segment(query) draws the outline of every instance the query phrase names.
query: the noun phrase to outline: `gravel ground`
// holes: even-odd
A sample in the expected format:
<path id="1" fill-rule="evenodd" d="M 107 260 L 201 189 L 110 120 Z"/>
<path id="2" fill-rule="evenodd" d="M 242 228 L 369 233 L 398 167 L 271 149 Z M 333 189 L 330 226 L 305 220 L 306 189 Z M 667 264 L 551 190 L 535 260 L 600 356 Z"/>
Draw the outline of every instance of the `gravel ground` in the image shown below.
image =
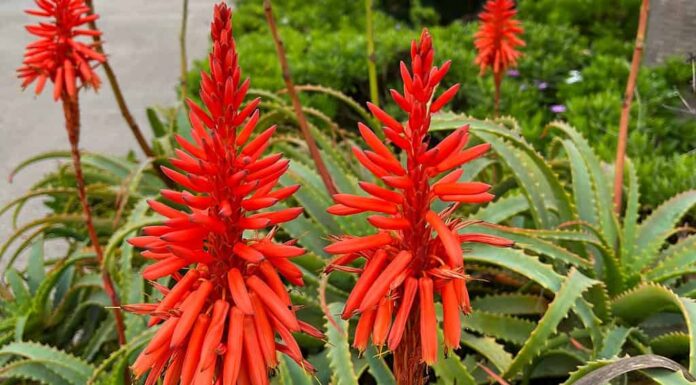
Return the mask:
<path id="1" fill-rule="evenodd" d="M 172 105 L 176 99 L 174 88 L 180 72 L 178 38 L 181 19 L 181 1 L 167 0 L 95 0 L 95 6 L 101 17 L 97 24 L 104 34 L 105 48 L 132 113 L 147 135 L 146 106 Z M 21 92 L 19 80 L 15 76 L 15 70 L 21 63 L 24 47 L 32 39 L 22 26 L 34 20 L 21 11 L 34 7 L 32 0 L 1 0 L 0 5 L 0 133 L 0 206 L 23 193 L 43 174 L 55 168 L 55 163 L 47 161 L 24 170 L 9 184 L 7 178 L 11 169 L 29 156 L 52 150 L 65 150 L 69 148 L 60 105 L 53 102 L 49 86 L 38 98 L 29 90 Z M 100 74 L 105 84 L 98 94 L 91 91 L 81 93 L 82 126 L 81 149 L 121 155 L 134 148 L 142 155 L 121 116 L 102 70 Z M 214 0 L 190 0 L 187 42 L 189 59 L 202 57 L 208 49 L 208 31 Z M 40 202 L 34 201 L 24 209 L 19 223 L 42 215 L 43 211 Z M 4 241 L 12 232 L 11 215 L 5 215 L 0 218 L 0 241 Z M 0 272 L 4 263 L 0 260 Z"/>

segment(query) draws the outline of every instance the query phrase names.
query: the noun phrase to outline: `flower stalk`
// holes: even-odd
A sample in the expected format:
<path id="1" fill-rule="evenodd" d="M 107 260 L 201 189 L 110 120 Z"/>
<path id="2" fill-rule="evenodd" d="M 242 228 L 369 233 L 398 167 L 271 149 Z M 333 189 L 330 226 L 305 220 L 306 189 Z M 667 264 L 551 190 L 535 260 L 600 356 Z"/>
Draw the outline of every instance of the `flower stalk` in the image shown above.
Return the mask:
<path id="1" fill-rule="evenodd" d="M 188 0 L 182 0 L 182 19 L 179 37 L 180 51 L 181 72 L 180 87 L 182 100 L 186 100 L 187 96 L 187 90 L 188 86 L 187 82 L 188 72 L 188 65 L 187 52 L 186 39 L 188 19 Z"/>
<path id="2" fill-rule="evenodd" d="M 79 103 L 77 94 L 73 96 L 64 93 L 61 97 L 67 131 L 71 149 L 71 156 L 75 173 L 78 197 L 82 207 L 84 219 L 90 241 L 94 249 L 97 259 L 97 263 L 100 269 L 103 286 L 106 293 L 110 300 L 116 323 L 116 328 L 119 344 L 126 345 L 125 326 L 122 312 L 120 308 L 120 301 L 107 268 L 104 264 L 103 252 L 93 223 L 93 219 L 90 206 L 87 198 L 81 164 L 81 157 L 79 149 L 80 121 Z"/>
<path id="3" fill-rule="evenodd" d="M 107 268 L 104 264 L 103 253 L 93 223 L 93 219 L 86 193 L 79 149 L 80 125 L 80 116 L 78 93 L 84 87 L 98 88 L 101 83 L 91 64 L 105 63 L 105 56 L 97 50 L 97 43 L 87 45 L 80 41 L 80 37 L 99 37 L 102 33 L 94 28 L 79 28 L 85 24 L 90 25 L 98 18 L 82 0 L 36 0 L 37 9 L 27 10 L 30 15 L 50 19 L 50 21 L 26 26 L 27 31 L 39 38 L 28 45 L 25 52 L 23 64 L 17 71 L 24 88 L 35 82 L 35 93 L 40 94 L 48 81 L 53 83 L 53 100 L 61 100 L 65 118 L 66 130 L 70 144 L 77 189 L 89 238 L 95 253 L 105 291 L 110 299 L 115 318 L 119 344 L 126 344 L 125 329 L 118 296 Z"/>
<path id="4" fill-rule="evenodd" d="M 619 125 L 619 129 L 616 154 L 614 184 L 614 208 L 617 214 L 621 212 L 622 202 L 624 167 L 631 107 L 634 95 L 635 88 L 644 49 L 645 33 L 647 26 L 650 2 L 649 0 L 642 0 L 640 11 L 639 22 L 628 80 L 623 101 Z"/>
<path id="5" fill-rule="evenodd" d="M 398 385 L 423 385 L 425 374 L 427 367 L 420 359 L 421 345 L 421 340 L 419 337 L 419 322 L 420 316 L 418 304 L 414 303 L 412 307 L 414 309 L 409 315 L 405 328 L 403 340 L 396 349 L 394 353 L 393 372 Z"/>
<path id="6" fill-rule="evenodd" d="M 366 30 L 367 52 L 367 58 L 368 74 L 370 94 L 370 99 L 373 104 L 379 106 L 379 95 L 377 74 L 376 65 L 376 57 L 374 40 L 373 17 L 373 0 L 365 0 L 366 16 Z"/>
<path id="7" fill-rule="evenodd" d="M 273 14 L 272 5 L 271 0 L 264 0 L 263 4 L 267 22 L 273 39 L 280 64 L 283 78 L 288 93 L 291 99 L 296 117 L 302 134 L 309 149 L 310 154 L 325 186 L 330 195 L 339 193 L 328 170 L 321 156 L 320 152 L 311 132 L 292 78 L 283 43 L 278 32 Z"/>

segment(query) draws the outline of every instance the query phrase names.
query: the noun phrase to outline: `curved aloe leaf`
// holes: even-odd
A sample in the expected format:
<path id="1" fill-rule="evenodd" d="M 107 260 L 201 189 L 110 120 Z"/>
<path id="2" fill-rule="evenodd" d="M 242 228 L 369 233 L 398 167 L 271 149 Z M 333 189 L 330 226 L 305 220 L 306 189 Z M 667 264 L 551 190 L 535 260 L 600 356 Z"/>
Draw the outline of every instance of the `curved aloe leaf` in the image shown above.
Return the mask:
<path id="1" fill-rule="evenodd" d="M 374 120 L 367 110 L 366 110 L 357 102 L 352 98 L 338 90 L 329 87 L 318 85 L 299 85 L 294 87 L 297 91 L 310 92 L 316 92 L 325 94 L 333 97 L 343 102 L 349 106 L 357 112 L 361 117 L 363 119 L 368 122 L 373 122 Z"/>
<path id="2" fill-rule="evenodd" d="M 33 342 L 14 342 L 0 348 L 0 355 L 10 355 L 23 357 L 36 362 L 40 362 L 50 370 L 55 372 L 73 384 L 84 384 L 94 369 L 91 365 L 81 359 L 52 347 Z"/>
<path id="3" fill-rule="evenodd" d="M 0 247 L 0 259 L 3 256 L 11 244 L 23 234 L 33 228 L 43 225 L 54 225 L 77 224 L 83 224 L 83 219 L 81 214 L 54 214 L 35 220 L 29 222 L 17 229 Z M 94 218 L 93 222 L 97 230 L 104 229 L 110 229 L 112 224 L 111 219 L 101 218 Z"/>
<path id="4" fill-rule="evenodd" d="M 677 296 L 674 292 L 663 286 L 650 283 L 646 283 L 615 298 L 612 302 L 612 310 L 615 315 L 629 323 L 635 325 L 652 315 L 662 312 L 677 312 L 682 314 L 684 318 L 690 338 L 689 361 L 689 370 L 693 371 L 696 367 L 696 302 L 690 299 Z"/>
<path id="5" fill-rule="evenodd" d="M 476 380 L 464 364 L 456 354 L 452 354 L 445 356 L 443 349 L 438 349 L 438 360 L 433 367 L 435 373 L 440 381 L 449 384 L 476 385 Z M 441 346 L 443 343 L 444 338 L 441 330 L 438 330 L 438 336 Z"/>
<path id="6" fill-rule="evenodd" d="M 672 332 L 653 338 L 650 342 L 650 346 L 655 354 L 674 357 L 677 356 L 688 355 L 690 344 L 690 339 L 689 334 L 681 332 Z"/>
<path id="7" fill-rule="evenodd" d="M 364 357 L 368 364 L 368 371 L 375 380 L 378 385 L 396 385 L 396 381 L 394 376 L 390 369 L 384 360 L 375 350 L 373 346 L 369 346 L 366 350 Z"/>
<path id="8" fill-rule="evenodd" d="M 626 171 L 628 175 L 628 179 L 626 199 L 626 208 L 623 221 L 623 233 L 621 247 L 621 257 L 622 261 L 627 260 L 634 253 L 636 241 L 636 229 L 638 224 L 640 187 L 635 168 L 632 162 L 628 158 Z"/>
<path id="9" fill-rule="evenodd" d="M 570 167 L 572 175 L 572 185 L 574 201 L 577 208 L 580 219 L 594 225 L 598 224 L 598 217 L 597 212 L 599 208 L 595 195 L 589 170 L 579 150 L 571 140 L 560 140 L 564 147 L 570 162 Z"/>
<path id="10" fill-rule="evenodd" d="M 558 211 L 559 209 L 550 205 L 554 202 L 550 199 L 550 187 L 539 171 L 532 166 L 532 161 L 529 156 L 506 141 L 495 136 L 486 132 L 477 134 L 481 139 L 490 144 L 494 150 L 511 170 L 515 178 L 523 193 L 528 198 L 530 211 L 537 226 L 541 228 L 551 228 L 557 225 L 558 221 L 552 215 L 553 211 Z"/>
<path id="11" fill-rule="evenodd" d="M 682 367 L 677 363 L 664 357 L 650 354 L 611 360 L 595 361 L 591 362 L 572 373 L 570 377 L 563 385 L 595 385 L 609 383 L 612 379 L 633 371 L 642 370 L 642 373 L 655 381 L 659 384 L 670 385 L 685 385 L 694 383 L 686 380 L 685 375 L 692 380 L 695 379 Z"/>
<path id="12" fill-rule="evenodd" d="M 496 342 L 493 338 L 476 336 L 470 333 L 463 332 L 461 336 L 461 344 L 477 352 L 493 364 L 498 370 L 502 371 L 509 367 L 513 361 L 512 355 L 504 349 L 503 345 Z"/>
<path id="13" fill-rule="evenodd" d="M 44 160 L 55 159 L 70 158 L 71 154 L 69 151 L 49 151 L 31 157 L 23 161 L 10 171 L 9 178 L 11 182 L 13 177 L 25 168 L 33 164 Z"/>
<path id="14" fill-rule="evenodd" d="M 280 363 L 278 371 L 278 382 L 283 385 L 313 385 L 312 377 L 294 361 L 285 355 L 282 355 L 280 359 Z"/>
<path id="15" fill-rule="evenodd" d="M 326 192 L 319 176 L 308 166 L 297 161 L 290 162 L 290 167 L 287 173 L 280 178 L 280 183 L 284 186 L 299 184 L 302 186 L 293 196 L 302 206 L 307 214 L 311 216 L 324 230 L 321 234 L 335 234 L 342 233 L 334 218 L 325 211 L 332 203 Z"/>
<path id="16" fill-rule="evenodd" d="M 527 198 L 522 195 L 513 195 L 509 194 L 482 208 L 477 211 L 473 216 L 475 218 L 490 223 L 498 224 L 509 219 L 514 216 L 522 213 L 528 210 L 529 206 Z"/>
<path id="17" fill-rule="evenodd" d="M 28 359 L 15 361 L 0 368 L 0 376 L 9 379 L 22 379 L 35 381 L 47 385 L 74 385 L 72 383 L 52 369 L 48 367 L 48 365 L 40 360 L 34 360 Z"/>
<path id="18" fill-rule="evenodd" d="M 514 241 L 517 247 L 534 252 L 534 253 L 543 255 L 555 260 L 562 261 L 568 264 L 573 265 L 588 270 L 593 268 L 592 263 L 578 255 L 566 249 L 534 236 L 530 236 L 513 228 L 503 226 L 483 225 L 473 225 L 465 228 L 465 232 L 478 232 L 500 236 Z"/>
<path id="19" fill-rule="evenodd" d="M 634 329 L 620 326 L 616 326 L 607 332 L 605 339 L 603 342 L 602 347 L 598 355 L 597 359 L 608 359 L 613 358 L 619 354 L 620 354 L 622 347 L 630 334 Z"/>
<path id="20" fill-rule="evenodd" d="M 582 298 L 582 293 L 597 282 L 586 277 L 576 270 L 572 270 L 557 292 L 547 311 L 541 319 L 529 338 L 522 347 L 513 360 L 503 373 L 503 378 L 511 378 L 525 367 L 531 363 L 532 359 L 538 355 L 547 343 L 549 337 L 555 333 L 558 325 L 563 318 L 565 318 L 570 310 L 577 301 Z"/>
<path id="21" fill-rule="evenodd" d="M 482 297 L 477 297 L 472 300 L 472 308 L 484 312 L 501 314 L 522 315 L 528 315 L 543 314 L 546 310 L 548 306 L 548 302 L 541 296 L 513 293 L 507 294 L 499 294 Z"/>
<path id="22" fill-rule="evenodd" d="M 585 138 L 575 129 L 563 122 L 555 121 L 548 125 L 548 127 L 558 129 L 567 135 L 570 140 L 576 145 L 580 153 L 584 158 L 590 175 L 593 188 L 596 192 L 598 214 L 602 232 L 611 245 L 616 245 L 618 234 L 618 223 L 613 210 L 612 196 L 608 182 L 601 165 L 600 161 Z"/>
<path id="23" fill-rule="evenodd" d="M 691 208 L 696 204 L 696 190 L 690 190 L 673 197 L 661 205 L 648 217 L 638 225 L 635 248 L 636 252 L 629 256 L 627 261 L 630 268 L 635 271 L 641 270 L 651 263 L 654 262 L 659 255 L 659 251 L 666 240 L 674 231 L 674 227 L 680 218 Z"/>
<path id="24" fill-rule="evenodd" d="M 660 282 L 674 277 L 681 276 L 693 270 L 696 263 L 696 236 L 692 235 L 672 245 L 663 252 L 660 257 L 661 261 L 652 269 L 645 273 L 646 279 L 653 281 Z"/>
<path id="25" fill-rule="evenodd" d="M 509 248 L 499 248 L 478 244 L 467 245 L 468 250 L 464 255 L 465 260 L 486 263 L 500 266 L 522 275 L 536 282 L 545 288 L 554 292 L 560 288 L 562 281 L 562 277 L 554 271 L 552 267 L 539 261 L 538 258 L 527 255 L 520 250 Z"/>
<path id="26" fill-rule="evenodd" d="M 339 385 L 358 385 L 358 377 L 354 369 L 352 361 L 350 347 L 348 341 L 348 322 L 338 317 L 334 317 L 336 323 L 340 329 L 337 329 L 336 326 L 327 320 L 325 325 L 327 341 L 326 343 L 327 355 L 332 372 L 332 383 Z M 333 303 L 328 305 L 330 314 L 340 314 L 343 307 L 341 303 Z"/>
<path id="27" fill-rule="evenodd" d="M 502 314 L 490 313 L 478 310 L 474 310 L 473 312 L 462 319 L 461 325 L 465 329 L 483 334 L 507 342 L 518 345 L 522 345 L 530 335 L 534 329 L 535 323 L 524 319 Z"/>

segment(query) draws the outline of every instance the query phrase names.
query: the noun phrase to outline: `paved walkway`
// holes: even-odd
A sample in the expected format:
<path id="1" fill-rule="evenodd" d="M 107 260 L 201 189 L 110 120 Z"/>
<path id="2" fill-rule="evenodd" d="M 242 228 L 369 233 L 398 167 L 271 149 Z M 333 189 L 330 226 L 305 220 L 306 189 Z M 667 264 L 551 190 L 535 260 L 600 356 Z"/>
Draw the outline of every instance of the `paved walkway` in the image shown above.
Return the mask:
<path id="1" fill-rule="evenodd" d="M 649 65 L 660 64 L 666 59 L 675 55 L 685 57 L 690 53 L 696 53 L 696 16 L 696 0 L 659 0 L 651 3 L 647 34 L 645 58 L 645 63 Z"/>
<path id="2" fill-rule="evenodd" d="M 148 127 L 144 108 L 155 105 L 171 105 L 176 99 L 174 88 L 180 72 L 178 40 L 181 17 L 181 0 L 95 0 L 95 6 L 101 17 L 98 21 L 99 28 L 104 32 L 105 48 L 131 110 L 144 130 Z M 49 85 L 43 95 L 35 97 L 31 91 L 21 92 L 19 80 L 15 76 L 15 70 L 21 63 L 24 46 L 32 39 L 22 26 L 33 21 L 31 17 L 23 13 L 24 9 L 35 8 L 32 0 L 0 0 L 0 206 L 24 192 L 43 174 L 55 169 L 55 164 L 48 161 L 28 169 L 19 174 L 10 185 L 6 178 L 14 166 L 31 155 L 50 150 L 64 150 L 69 148 L 63 125 L 62 111 L 58 103 L 53 103 Z M 92 91 L 81 93 L 82 127 L 81 148 L 123 156 L 130 148 L 139 150 L 119 112 L 103 71 L 99 72 L 105 84 L 97 95 Z M 188 59 L 203 57 L 208 49 L 208 32 L 214 0 L 189 0 Z M 0 217 L 0 244 L 11 234 L 10 214 Z M 42 205 L 35 201 L 24 210 L 23 220 L 34 218 L 42 214 Z M 0 272 L 4 263 L 0 260 Z"/>

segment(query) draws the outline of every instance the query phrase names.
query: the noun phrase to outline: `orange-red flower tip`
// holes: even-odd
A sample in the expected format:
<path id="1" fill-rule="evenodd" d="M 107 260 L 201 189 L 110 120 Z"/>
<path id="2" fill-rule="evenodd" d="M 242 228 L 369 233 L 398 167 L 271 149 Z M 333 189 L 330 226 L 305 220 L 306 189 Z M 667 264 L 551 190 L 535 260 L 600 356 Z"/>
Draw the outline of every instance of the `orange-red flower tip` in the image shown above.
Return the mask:
<path id="1" fill-rule="evenodd" d="M 170 204 L 151 199 L 148 203 L 153 211 L 163 216 L 163 224 L 144 228 L 143 235 L 127 240 L 131 245 L 144 249 L 143 256 L 155 261 L 144 269 L 143 276 L 151 281 L 168 275 L 175 282 L 171 288 L 160 287 L 163 297 L 158 303 L 127 305 L 123 309 L 151 316 L 150 326 L 161 323 L 160 328 L 132 366 L 137 377 L 149 372 L 145 383 L 152 384 L 164 375 L 164 384 L 172 385 L 249 383 L 255 385 L 268 384 L 268 374 L 278 363 L 277 353 L 285 354 L 307 369 L 313 368 L 304 359 L 293 333 L 302 332 L 315 337 L 323 336 L 318 330 L 298 320 L 282 277 L 294 285 L 302 285 L 302 271 L 290 261 L 305 252 L 292 241 L 274 243 L 275 225 L 293 220 L 303 212 L 301 208 L 272 209 L 277 203 L 292 196 L 299 186 L 276 187 L 290 163 L 279 154 L 264 156 L 275 127 L 255 133 L 259 120 L 258 99 L 243 104 L 250 81 L 241 79 L 235 43 L 232 37 L 231 9 L 223 3 L 216 5 L 211 30 L 213 48 L 210 57 L 210 73 L 202 73 L 201 96 L 205 109 L 189 101 L 192 139 L 176 138 L 181 147 L 171 162 L 174 168 L 161 168 L 169 178 L 181 186 L 181 190 L 162 190 L 161 194 Z M 248 236 L 246 230 L 268 230 L 263 235 L 255 231 Z"/>
<path id="2" fill-rule="evenodd" d="M 482 74 L 490 67 L 496 77 L 500 77 L 507 68 L 517 64 L 517 60 L 521 54 L 516 48 L 526 45 L 520 37 L 523 31 L 519 21 L 515 19 L 516 12 L 514 0 L 488 0 L 484 6 L 484 11 L 479 15 L 480 23 L 479 29 L 475 36 L 475 45 L 478 51 L 475 61 L 479 66 Z"/>
<path id="3" fill-rule="evenodd" d="M 454 97 L 460 86 L 455 85 L 436 95 L 436 90 L 450 67 L 450 61 L 435 67 L 432 39 L 427 30 L 423 30 L 420 40 L 411 44 L 411 67 L 402 62 L 400 70 L 404 85 L 401 91 L 392 90 L 391 94 L 397 105 L 409 116 L 404 124 L 373 104 L 368 104 L 369 111 L 384 125 L 384 134 L 400 151 L 400 156 L 364 124 L 357 125 L 367 148 L 354 147 L 353 152 L 359 163 L 387 186 L 361 181 L 358 186 L 368 195 L 337 194 L 333 196 L 335 204 L 326 211 L 333 215 L 376 214 L 367 217 L 367 221 L 378 230 L 375 234 L 363 236 L 339 235 L 324 251 L 338 255 L 327 267 L 327 271 L 338 270 L 360 274 L 341 315 L 344 320 L 359 315 L 353 346 L 360 351 L 365 350 L 371 337 L 374 345 L 394 350 L 399 348 L 408 333 L 418 333 L 420 341 L 420 360 L 432 365 L 437 357 L 437 321 L 434 303 L 439 300 L 443 303 L 443 325 L 446 348 L 455 350 L 459 345 L 460 330 L 459 317 L 470 310 L 461 242 L 479 242 L 499 246 L 510 245 L 507 240 L 482 234 L 459 234 L 458 230 L 469 223 L 450 217 L 453 210 L 437 212 L 430 208 L 435 201 L 477 204 L 491 201 L 490 186 L 486 183 L 459 181 L 463 174 L 461 166 L 485 154 L 491 148 L 487 143 L 468 147 L 468 126 L 459 128 L 435 145 L 431 145 L 428 134 L 432 114 L 442 110 Z M 365 260 L 361 269 L 352 265 L 358 259 Z"/>
<path id="4" fill-rule="evenodd" d="M 22 66 L 17 70 L 18 76 L 22 81 L 22 87 L 25 88 L 35 82 L 35 94 L 41 93 L 49 79 L 54 85 L 53 96 L 56 100 L 65 95 L 74 98 L 81 85 L 97 89 L 100 85 L 100 80 L 93 68 L 93 64 L 104 62 L 106 57 L 95 50 L 95 45 L 91 42 L 92 36 L 99 36 L 101 32 L 89 28 L 88 23 L 97 19 L 98 15 L 92 14 L 84 0 L 34 0 L 39 9 L 25 11 L 30 15 L 50 19 L 34 25 L 27 25 L 26 30 L 39 38 L 27 45 Z M 81 41 L 80 36 L 90 40 L 86 42 Z"/>

